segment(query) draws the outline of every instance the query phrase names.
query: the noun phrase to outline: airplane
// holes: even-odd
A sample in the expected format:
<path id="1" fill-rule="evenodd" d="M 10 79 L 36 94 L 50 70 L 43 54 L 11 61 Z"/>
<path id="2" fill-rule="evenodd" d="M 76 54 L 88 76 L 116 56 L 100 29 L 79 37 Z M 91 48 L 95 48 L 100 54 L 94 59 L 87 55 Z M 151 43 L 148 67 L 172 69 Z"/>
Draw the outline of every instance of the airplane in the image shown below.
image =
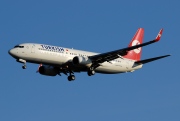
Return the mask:
<path id="1" fill-rule="evenodd" d="M 62 47 L 55 46 L 43 44 L 31 43 L 18 44 L 8 51 L 8 52 L 12 57 L 16 59 L 17 62 L 23 63 L 22 69 L 26 69 L 26 62 L 38 64 L 40 64 L 37 72 L 38 72 L 43 75 L 50 76 L 54 76 L 63 74 L 67 75 L 69 81 L 71 81 L 75 80 L 75 76 L 74 73 L 79 72 L 87 72 L 88 76 L 91 76 L 95 74 L 95 73 L 112 74 L 131 72 L 132 72 L 138 69 L 142 68 L 143 64 L 144 64 L 160 59 L 170 56 L 171 55 L 165 55 L 147 59 L 141 60 L 142 47 L 159 41 L 160 40 L 162 35 L 163 29 L 161 29 L 155 39 L 147 42 L 143 43 L 144 33 L 144 28 L 139 28 L 130 42 L 128 47 L 123 48 L 108 52 L 102 53 L 97 53 L 79 50 Z"/>

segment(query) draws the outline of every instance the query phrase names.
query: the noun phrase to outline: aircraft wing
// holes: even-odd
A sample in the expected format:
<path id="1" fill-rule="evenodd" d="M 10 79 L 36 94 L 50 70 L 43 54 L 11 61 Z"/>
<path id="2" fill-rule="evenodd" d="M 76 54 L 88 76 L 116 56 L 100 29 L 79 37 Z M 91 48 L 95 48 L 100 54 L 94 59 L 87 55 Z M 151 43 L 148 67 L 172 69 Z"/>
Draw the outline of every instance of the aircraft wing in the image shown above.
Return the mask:
<path id="1" fill-rule="evenodd" d="M 161 29 L 158 34 L 156 38 L 155 39 L 148 42 L 143 43 L 138 45 L 133 46 L 121 49 L 119 49 L 117 50 L 104 53 L 88 57 L 92 60 L 92 67 L 94 68 L 98 68 L 96 67 L 100 66 L 100 64 L 107 61 L 108 62 L 115 59 L 119 58 L 123 58 L 121 57 L 124 56 L 129 52 L 127 51 L 133 50 L 137 48 L 145 46 L 159 41 L 161 37 L 163 30 L 164 29 Z"/>

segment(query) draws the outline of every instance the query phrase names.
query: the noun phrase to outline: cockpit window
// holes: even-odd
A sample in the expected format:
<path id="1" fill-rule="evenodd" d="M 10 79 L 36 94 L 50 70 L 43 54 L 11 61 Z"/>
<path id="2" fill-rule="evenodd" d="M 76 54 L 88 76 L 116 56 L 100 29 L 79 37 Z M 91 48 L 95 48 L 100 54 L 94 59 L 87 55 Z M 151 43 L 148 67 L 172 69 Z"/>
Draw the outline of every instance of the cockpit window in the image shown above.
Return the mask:
<path id="1" fill-rule="evenodd" d="M 13 47 L 15 48 L 24 48 L 24 46 L 17 45 L 15 46 Z"/>

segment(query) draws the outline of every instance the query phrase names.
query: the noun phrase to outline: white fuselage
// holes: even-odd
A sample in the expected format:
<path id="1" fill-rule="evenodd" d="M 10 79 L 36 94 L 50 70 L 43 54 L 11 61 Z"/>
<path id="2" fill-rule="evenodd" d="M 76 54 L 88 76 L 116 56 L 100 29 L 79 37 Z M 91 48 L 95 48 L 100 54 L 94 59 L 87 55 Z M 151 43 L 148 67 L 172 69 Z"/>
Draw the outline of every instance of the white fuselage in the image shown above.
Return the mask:
<path id="1" fill-rule="evenodd" d="M 25 60 L 27 62 L 41 64 L 41 63 L 58 67 L 60 67 L 63 65 L 64 65 L 69 62 L 72 62 L 72 59 L 76 56 L 81 56 L 86 57 L 99 54 L 100 53 L 96 53 L 78 50 L 61 47 L 54 46 L 42 44 L 28 43 L 24 43 L 26 44 L 20 44 L 21 48 L 17 47 L 15 47 L 8 52 L 12 55 L 12 56 L 18 60 L 19 59 Z M 112 73 L 116 73 L 131 72 L 142 67 L 142 65 L 135 65 L 134 60 L 132 60 L 124 58 L 119 58 L 112 61 L 102 63 L 101 66 L 97 67 L 95 70 L 96 72 L 101 73 L 107 73 L 111 74 Z M 84 71 L 87 71 L 83 69 L 81 70 L 81 66 L 74 66 L 74 68 L 73 65 L 69 67 L 73 69 L 72 70 L 76 72 L 76 70 Z"/>

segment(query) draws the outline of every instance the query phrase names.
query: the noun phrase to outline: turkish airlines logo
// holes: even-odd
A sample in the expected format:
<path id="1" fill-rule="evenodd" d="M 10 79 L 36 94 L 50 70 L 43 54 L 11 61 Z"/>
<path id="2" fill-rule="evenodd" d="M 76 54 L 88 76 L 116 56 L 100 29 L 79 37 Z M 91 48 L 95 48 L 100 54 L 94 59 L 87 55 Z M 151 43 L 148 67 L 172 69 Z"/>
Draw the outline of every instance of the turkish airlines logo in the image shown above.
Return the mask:
<path id="1" fill-rule="evenodd" d="M 135 46 L 140 44 L 141 43 L 137 40 L 135 40 L 132 42 L 132 46 Z M 137 54 L 141 52 L 141 47 L 138 48 L 133 50 L 136 54 L 137 52 Z"/>
<path id="2" fill-rule="evenodd" d="M 161 34 L 158 34 L 158 37 L 161 37 Z"/>

